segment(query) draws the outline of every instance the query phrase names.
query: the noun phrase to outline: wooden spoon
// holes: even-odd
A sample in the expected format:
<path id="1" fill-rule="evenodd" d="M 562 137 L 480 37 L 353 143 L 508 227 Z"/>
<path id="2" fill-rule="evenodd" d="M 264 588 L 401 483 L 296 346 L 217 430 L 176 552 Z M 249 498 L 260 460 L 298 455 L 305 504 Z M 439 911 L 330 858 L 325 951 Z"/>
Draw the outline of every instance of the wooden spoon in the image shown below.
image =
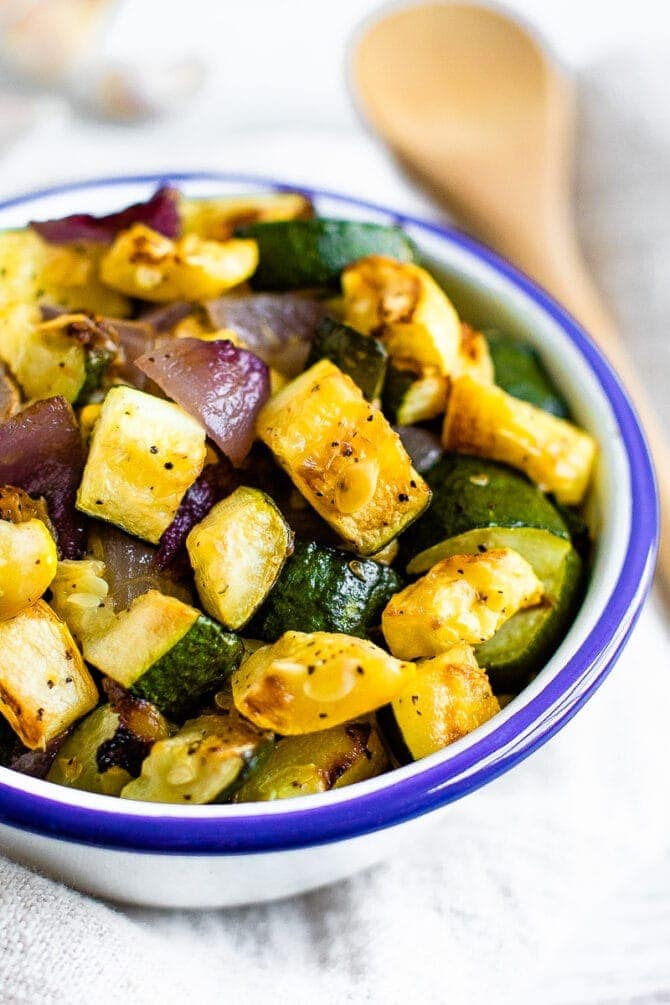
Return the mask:
<path id="1" fill-rule="evenodd" d="M 497 9 L 461 3 L 432 3 L 394 11 L 362 29 L 353 49 L 353 82 L 362 112 L 408 170 L 462 221 L 485 241 L 542 284 L 571 311 L 596 340 L 625 381 L 642 418 L 654 454 L 662 504 L 659 567 L 665 586 L 670 588 L 670 449 L 615 327 L 592 282 L 578 245 L 572 212 L 571 185 L 574 143 L 574 93 L 568 79 L 528 30 Z"/>

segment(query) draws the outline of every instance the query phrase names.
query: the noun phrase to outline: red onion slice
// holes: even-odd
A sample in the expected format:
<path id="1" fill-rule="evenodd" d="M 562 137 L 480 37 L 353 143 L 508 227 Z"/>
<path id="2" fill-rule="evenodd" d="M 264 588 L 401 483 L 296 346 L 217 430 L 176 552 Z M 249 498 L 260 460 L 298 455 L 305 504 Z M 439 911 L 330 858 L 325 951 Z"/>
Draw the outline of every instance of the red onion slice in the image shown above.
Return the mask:
<path id="1" fill-rule="evenodd" d="M 253 353 L 235 346 L 227 340 L 209 341 L 186 339 L 164 339 L 152 350 L 135 361 L 135 365 L 157 384 L 165 394 L 179 404 L 205 426 L 208 434 L 235 466 L 239 465 L 248 454 L 253 442 L 256 416 L 269 396 L 269 374 L 267 366 Z"/>
<path id="2" fill-rule="evenodd" d="M 260 359 L 290 378 L 301 372 L 307 359 L 311 340 L 319 323 L 327 313 L 325 305 L 321 302 L 290 293 L 272 294 L 231 295 L 209 302 L 205 305 L 211 322 L 215 328 L 231 328 Z"/>
<path id="3" fill-rule="evenodd" d="M 83 516 L 75 509 L 76 492 L 81 478 L 84 460 L 79 428 L 71 406 L 61 396 L 38 401 L 0 425 L 0 484 L 14 485 L 34 496 L 43 496 L 46 500 L 50 517 L 56 531 L 59 550 L 63 558 L 75 559 L 81 557 L 85 549 L 85 525 Z"/>
<path id="4" fill-rule="evenodd" d="M 128 228 L 136 223 L 142 223 L 170 238 L 177 238 L 181 225 L 178 207 L 178 191 L 170 186 L 163 186 L 147 201 L 131 205 L 120 211 L 99 217 L 89 214 L 75 214 L 62 218 L 43 221 L 31 221 L 30 225 L 43 238 L 50 243 L 61 244 L 83 241 L 110 243 L 119 232 Z"/>
<path id="5" fill-rule="evenodd" d="M 207 465 L 195 483 L 188 489 L 172 522 L 161 537 L 155 559 L 158 569 L 170 569 L 178 575 L 187 574 L 190 568 L 185 546 L 186 539 L 192 527 L 202 520 L 217 502 L 229 495 L 240 482 L 228 460 L 215 464 Z"/>
<path id="6" fill-rule="evenodd" d="M 415 469 L 421 474 L 425 473 L 430 468 L 438 461 L 444 452 L 438 436 L 428 430 L 414 426 L 399 426 L 394 428 L 399 435 Z"/>

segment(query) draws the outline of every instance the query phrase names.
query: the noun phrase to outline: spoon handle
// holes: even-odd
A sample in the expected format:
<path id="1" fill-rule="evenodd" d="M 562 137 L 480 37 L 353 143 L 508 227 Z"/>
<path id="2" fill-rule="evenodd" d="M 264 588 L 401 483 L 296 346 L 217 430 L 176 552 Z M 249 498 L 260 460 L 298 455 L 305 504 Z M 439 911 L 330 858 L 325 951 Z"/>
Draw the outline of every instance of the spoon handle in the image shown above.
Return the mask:
<path id="1" fill-rule="evenodd" d="M 518 262 L 527 271 L 573 314 L 597 343 L 622 379 L 641 419 L 653 455 L 660 501 L 660 544 L 657 570 L 666 594 L 666 598 L 670 603 L 670 448 L 667 432 L 662 426 L 619 332 L 592 280 L 574 239 L 564 242 L 560 252 L 550 257 L 539 250 L 533 261 Z"/>

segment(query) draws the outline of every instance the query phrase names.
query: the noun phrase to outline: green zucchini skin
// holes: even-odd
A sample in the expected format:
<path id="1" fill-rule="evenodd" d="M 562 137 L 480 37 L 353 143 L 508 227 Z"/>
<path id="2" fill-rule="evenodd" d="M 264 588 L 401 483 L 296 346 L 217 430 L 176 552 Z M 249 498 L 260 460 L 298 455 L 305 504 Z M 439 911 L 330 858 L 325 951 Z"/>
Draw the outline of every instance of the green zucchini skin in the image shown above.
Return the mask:
<path id="1" fill-rule="evenodd" d="M 382 410 L 391 423 L 395 425 L 403 425 L 403 406 L 408 393 L 417 379 L 417 375 L 408 370 L 403 370 L 393 366 L 389 366 L 387 373 L 382 396 Z"/>
<path id="2" fill-rule="evenodd" d="M 388 704 L 378 709 L 375 714 L 377 722 L 387 748 L 395 766 L 403 766 L 414 762 L 414 758 L 406 743 L 396 718 L 392 704 Z"/>
<path id="3" fill-rule="evenodd" d="M 283 291 L 304 288 L 336 287 L 341 272 L 351 262 L 371 254 L 385 255 L 403 262 L 412 262 L 418 258 L 414 242 L 399 228 L 363 222 L 320 218 L 311 220 L 278 221 L 245 225 L 236 229 L 236 236 L 257 240 L 259 253 L 259 265 L 250 282 L 255 289 Z"/>
<path id="4" fill-rule="evenodd" d="M 141 676 L 130 689 L 130 693 L 151 701 L 167 718 L 182 719 L 201 697 L 221 685 L 239 665 L 244 655 L 244 645 L 238 636 L 225 630 L 221 625 L 204 615 L 200 615 L 188 632 Z"/>
<path id="5" fill-rule="evenodd" d="M 86 353 L 84 381 L 76 399 L 75 406 L 80 406 L 86 404 L 94 393 L 100 389 L 106 372 L 110 364 L 116 358 L 116 353 L 110 349 L 102 348 L 89 348 Z"/>
<path id="6" fill-rule="evenodd" d="M 403 581 L 393 569 L 368 559 L 358 558 L 349 553 L 315 543 L 297 540 L 293 555 L 287 559 L 279 579 L 248 633 L 267 642 L 274 642 L 286 631 L 316 632 L 321 631 L 342 633 L 364 638 L 379 624 L 381 612 L 393 594 L 402 589 Z"/>
<path id="7" fill-rule="evenodd" d="M 503 464 L 456 453 L 448 453 L 423 476 L 434 493 L 428 510 L 401 537 L 403 555 L 409 559 L 442 541 L 476 528 L 491 527 L 534 527 L 547 530 L 561 537 L 569 538 L 569 533 L 564 520 L 542 492 L 523 475 Z"/>
<path id="8" fill-rule="evenodd" d="M 354 329 L 326 316 L 317 328 L 305 367 L 307 369 L 324 357 L 329 359 L 343 372 L 352 378 L 367 399 L 372 401 L 380 397 L 387 372 L 388 353 L 385 347 L 374 337 L 363 335 Z"/>
<path id="9" fill-rule="evenodd" d="M 548 605 L 519 612 L 501 627 L 491 639 L 474 648 L 478 664 L 486 669 L 494 692 L 501 694 L 518 692 L 527 685 L 534 674 L 538 672 L 558 646 L 571 624 L 581 601 L 584 589 L 584 570 L 580 557 L 573 548 L 566 555 L 562 570 L 558 570 Z"/>
<path id="10" fill-rule="evenodd" d="M 485 334 L 494 368 L 495 383 L 508 393 L 534 405 L 561 418 L 570 418 L 570 412 L 567 404 L 545 370 L 538 352 L 530 345 L 516 341 L 496 331 L 489 331 Z"/>

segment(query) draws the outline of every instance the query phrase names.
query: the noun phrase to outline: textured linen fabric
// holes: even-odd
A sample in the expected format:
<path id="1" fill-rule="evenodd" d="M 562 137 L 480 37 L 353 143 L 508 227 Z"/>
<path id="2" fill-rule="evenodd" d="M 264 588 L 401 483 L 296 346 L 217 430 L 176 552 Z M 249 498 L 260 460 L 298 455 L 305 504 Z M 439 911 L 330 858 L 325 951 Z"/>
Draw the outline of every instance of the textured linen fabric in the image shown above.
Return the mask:
<path id="1" fill-rule="evenodd" d="M 666 722 L 670 699 L 667 621 L 652 602 L 612 676 L 575 719 L 543 749 L 490 786 L 456 804 L 441 822 L 389 861 L 343 883 L 287 902 L 225 911 L 167 912 L 109 907 L 0 859 L 0 986 L 3 1002 L 41 1003 L 190 1001 L 281 998 L 295 1002 L 424 1002 L 578 1005 L 666 1000 L 670 993 L 670 822 L 667 805 L 667 772 L 670 744 Z M 621 58 L 594 68 L 583 80 L 584 117 L 579 178 L 579 221 L 588 254 L 661 407 L 669 407 L 664 385 L 670 375 L 666 329 L 670 298 L 665 278 L 670 240 L 667 157 L 670 139 L 662 77 L 653 66 Z M 72 176 L 71 151 L 76 149 L 79 175 L 172 167 L 213 167 L 281 174 L 297 181 L 312 181 L 429 214 L 428 202 L 410 191 L 366 136 L 344 134 L 292 135 L 284 131 L 212 141 L 207 151 L 195 143 L 195 125 L 134 136 L 131 148 L 56 114 L 32 136 L 19 140 L 0 164 L 0 187 L 5 192 Z M 39 149 L 49 149 L 49 178 Z M 185 129 L 187 142 L 175 142 Z"/>

